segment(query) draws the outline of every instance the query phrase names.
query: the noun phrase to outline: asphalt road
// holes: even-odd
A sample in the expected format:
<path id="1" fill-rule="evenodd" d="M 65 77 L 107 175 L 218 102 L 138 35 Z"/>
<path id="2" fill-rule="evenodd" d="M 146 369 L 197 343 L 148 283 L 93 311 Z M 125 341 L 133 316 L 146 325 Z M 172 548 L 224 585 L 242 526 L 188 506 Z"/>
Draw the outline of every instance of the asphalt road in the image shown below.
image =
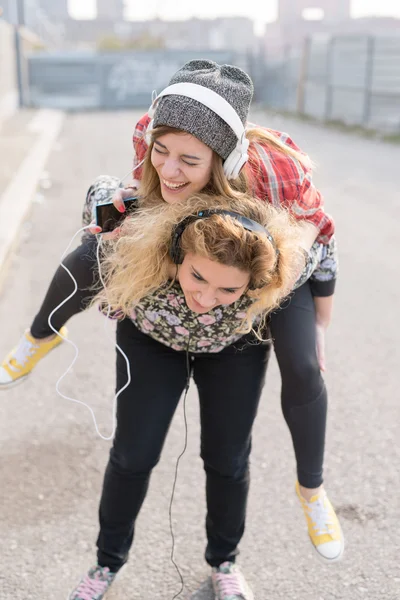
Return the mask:
<path id="1" fill-rule="evenodd" d="M 280 410 L 279 394 L 280 380 L 273 357 L 254 433 L 251 488 L 247 528 L 241 547 L 240 562 L 258 600 L 359 600 L 396 600 L 400 598 L 400 548 L 399 341 L 400 282 L 398 260 L 400 198 L 398 190 L 400 147 L 260 112 L 252 120 L 287 131 L 317 162 L 316 181 L 326 197 L 327 210 L 335 215 L 341 260 L 340 282 L 337 290 L 334 319 L 328 338 L 326 377 L 330 400 L 326 461 L 326 489 L 340 516 L 347 541 L 344 561 L 330 567 L 321 564 L 311 549 L 300 507 L 294 494 L 295 468 L 290 438 Z M 66 344 L 42 362 L 28 382 L 0 395 L 0 526 L 1 538 L 0 599 L 5 600 L 64 600 L 82 573 L 93 563 L 97 530 L 97 505 L 110 443 L 96 436 L 90 414 L 84 407 L 59 398 L 54 385 L 73 358 L 73 349 Z M 80 224 L 81 207 L 87 187 L 98 173 L 125 175 L 131 164 L 131 133 L 139 112 L 69 114 L 47 166 L 52 186 L 37 194 L 0 291 L 0 355 L 5 355 L 30 323 L 65 247 Z M 107 596 L 109 600 L 171 600 L 181 585 L 170 559 L 171 546 L 168 512 L 175 462 L 185 442 L 181 404 L 168 437 L 163 457 L 153 475 L 150 491 L 138 521 L 136 539 L 129 563 Z M 181 462 L 173 512 L 177 560 L 186 583 L 181 599 L 212 600 L 204 551 L 204 477 L 199 456 L 198 401 L 194 387 L 188 397 L 189 445 Z M 80 348 L 79 360 L 62 385 L 63 393 L 92 404 L 105 436 L 110 433 L 114 378 L 114 351 L 111 336 L 104 333 L 103 319 L 95 309 L 74 318 L 69 325 L 70 337 Z"/>

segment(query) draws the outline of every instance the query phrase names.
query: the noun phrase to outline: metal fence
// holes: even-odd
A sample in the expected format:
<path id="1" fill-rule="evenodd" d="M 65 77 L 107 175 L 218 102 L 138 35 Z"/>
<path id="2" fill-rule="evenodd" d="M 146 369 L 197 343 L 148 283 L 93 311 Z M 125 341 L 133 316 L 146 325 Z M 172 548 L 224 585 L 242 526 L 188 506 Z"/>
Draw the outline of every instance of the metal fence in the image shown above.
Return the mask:
<path id="1" fill-rule="evenodd" d="M 262 55 L 251 55 L 229 51 L 206 51 L 163 50 L 102 53 L 90 52 L 46 52 L 28 56 L 28 89 L 25 95 L 28 106 L 42 106 L 66 109 L 111 109 L 147 106 L 153 89 L 159 91 L 166 86 L 172 74 L 187 61 L 201 56 L 222 63 L 237 64 L 249 72 L 255 81 L 255 101 L 274 108 L 303 114 L 327 121 L 334 121 L 392 132 L 400 132 L 400 36 L 332 36 L 319 34 L 307 39 L 302 47 L 287 47 L 283 59 L 272 61 Z"/>
<path id="2" fill-rule="evenodd" d="M 340 121 L 348 124 L 394 132 L 400 131 L 400 36 L 336 36 L 316 35 L 306 40 L 303 47 L 287 48 L 283 60 L 266 63 L 266 81 L 270 83 L 265 89 L 264 98 L 268 106 L 296 112 L 327 121 Z"/>
<path id="3" fill-rule="evenodd" d="M 199 51 L 166 51 L 137 51 L 126 53 L 87 53 L 71 52 L 34 54 L 29 57 L 28 64 L 29 96 L 28 104 L 33 107 L 50 107 L 70 110 L 77 109 L 113 109 L 139 107 L 146 107 L 150 104 L 152 91 L 159 91 L 168 84 L 170 78 L 185 62 L 199 57 Z M 247 70 L 248 66 L 246 55 L 231 52 L 213 51 L 203 51 L 200 56 L 222 63 L 236 64 Z"/>

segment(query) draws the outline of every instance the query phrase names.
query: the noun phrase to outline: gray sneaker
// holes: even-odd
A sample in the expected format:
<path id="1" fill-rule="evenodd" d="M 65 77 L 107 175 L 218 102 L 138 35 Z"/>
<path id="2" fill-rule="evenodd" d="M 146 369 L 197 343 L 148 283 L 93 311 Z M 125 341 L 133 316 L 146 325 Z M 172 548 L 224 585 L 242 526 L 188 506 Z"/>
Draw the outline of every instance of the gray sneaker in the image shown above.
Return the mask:
<path id="1" fill-rule="evenodd" d="M 218 567 L 213 568 L 211 578 L 215 595 L 215 600 L 254 600 L 253 594 L 238 566 L 231 562 L 224 562 Z"/>
<path id="2" fill-rule="evenodd" d="M 110 587 L 116 576 L 116 573 L 113 573 L 106 567 L 97 566 L 90 569 L 88 573 L 81 580 L 76 589 L 72 591 L 67 600 L 102 600 Z"/>

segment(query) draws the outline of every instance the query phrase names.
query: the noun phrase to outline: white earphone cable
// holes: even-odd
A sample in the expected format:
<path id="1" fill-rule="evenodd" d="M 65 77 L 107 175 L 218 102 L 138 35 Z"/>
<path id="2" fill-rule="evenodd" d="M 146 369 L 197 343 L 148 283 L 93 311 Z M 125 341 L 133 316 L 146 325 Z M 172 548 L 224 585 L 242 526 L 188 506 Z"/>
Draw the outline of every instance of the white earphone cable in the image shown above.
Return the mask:
<path id="1" fill-rule="evenodd" d="M 115 394 L 113 402 L 113 410 L 112 431 L 109 436 L 104 436 L 99 430 L 94 411 L 88 404 L 83 401 L 67 396 L 60 391 L 60 385 L 62 381 L 72 369 L 79 355 L 79 350 L 75 343 L 67 338 L 60 334 L 58 330 L 52 325 L 51 320 L 54 314 L 67 302 L 74 296 L 78 289 L 78 285 L 72 273 L 62 262 L 68 252 L 76 237 L 82 232 L 93 226 L 90 224 L 79 229 L 74 235 L 60 258 L 60 264 L 70 277 L 74 285 L 74 289 L 70 295 L 65 298 L 62 302 L 53 309 L 48 318 L 48 325 L 54 333 L 73 347 L 75 351 L 75 356 L 65 372 L 60 377 L 56 383 L 56 390 L 60 397 L 69 401 L 77 403 L 86 407 L 91 414 L 97 434 L 105 441 L 113 439 L 116 429 L 116 412 L 117 400 L 119 396 L 129 385 L 131 381 L 130 363 L 126 355 L 116 342 L 112 340 L 116 348 L 124 358 L 126 363 L 128 378 L 126 384 Z M 102 276 L 101 271 L 100 257 L 101 237 L 99 237 L 96 254 L 99 276 L 101 283 L 105 290 L 105 283 Z M 143 160 L 120 179 L 121 184 L 126 177 L 143 164 Z M 107 328 L 108 318 L 110 314 L 110 306 L 108 306 L 107 313 L 107 319 L 103 326 L 108 336 Z M 111 199 L 110 195 L 107 200 Z"/>

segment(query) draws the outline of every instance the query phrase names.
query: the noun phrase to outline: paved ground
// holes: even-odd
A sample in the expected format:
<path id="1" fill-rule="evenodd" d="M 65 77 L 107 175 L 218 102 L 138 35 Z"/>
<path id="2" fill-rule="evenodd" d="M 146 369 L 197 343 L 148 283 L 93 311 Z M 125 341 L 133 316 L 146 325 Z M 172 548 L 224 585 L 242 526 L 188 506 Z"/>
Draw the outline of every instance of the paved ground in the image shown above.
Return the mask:
<path id="1" fill-rule="evenodd" d="M 297 142 L 308 150 L 318 164 L 316 179 L 325 194 L 328 208 L 336 217 L 341 254 L 341 274 L 334 321 L 329 334 L 327 384 L 331 392 L 326 465 L 326 485 L 342 519 L 347 545 L 344 562 L 328 568 L 318 562 L 309 545 L 302 516 L 294 494 L 294 462 L 290 439 L 279 408 L 279 378 L 273 359 L 255 430 L 248 526 L 241 548 L 241 562 L 258 600 L 312 600 L 357 599 L 394 600 L 400 598 L 400 507 L 399 384 L 399 321 L 400 291 L 398 273 L 399 207 L 397 169 L 400 162 L 400 147 L 369 140 L 260 113 L 253 119 L 289 131 Z M 81 573 L 93 562 L 97 522 L 97 503 L 109 444 L 96 437 L 89 413 L 82 407 L 57 397 L 54 384 L 72 359 L 73 351 L 67 344 L 38 367 L 30 382 L 1 395 L 0 452 L 0 520 L 1 544 L 0 595 L 1 600 L 63 600 Z M 82 199 L 93 177 L 100 173 L 125 174 L 130 167 L 130 134 L 137 114 L 129 113 L 69 114 L 47 166 L 53 186 L 40 192 L 21 231 L 19 247 L 11 259 L 0 294 L 0 354 L 5 354 L 34 316 L 57 261 L 79 224 Z M 168 511 L 175 461 L 184 444 L 181 406 L 173 423 L 162 461 L 154 473 L 150 492 L 138 522 L 136 541 L 129 564 L 108 596 L 110 600 L 172 600 L 181 583 L 171 563 Z M 198 457 L 199 441 L 197 393 L 192 389 L 188 399 L 189 446 L 181 464 L 173 514 L 177 559 L 185 579 L 184 599 L 212 600 L 207 568 L 202 559 L 204 544 L 204 503 L 202 466 Z M 70 337 L 79 344 L 80 356 L 72 374 L 63 382 L 63 392 L 93 404 L 105 435 L 110 431 L 114 367 L 113 346 L 104 334 L 102 317 L 95 310 L 75 318 L 70 325 Z"/>

